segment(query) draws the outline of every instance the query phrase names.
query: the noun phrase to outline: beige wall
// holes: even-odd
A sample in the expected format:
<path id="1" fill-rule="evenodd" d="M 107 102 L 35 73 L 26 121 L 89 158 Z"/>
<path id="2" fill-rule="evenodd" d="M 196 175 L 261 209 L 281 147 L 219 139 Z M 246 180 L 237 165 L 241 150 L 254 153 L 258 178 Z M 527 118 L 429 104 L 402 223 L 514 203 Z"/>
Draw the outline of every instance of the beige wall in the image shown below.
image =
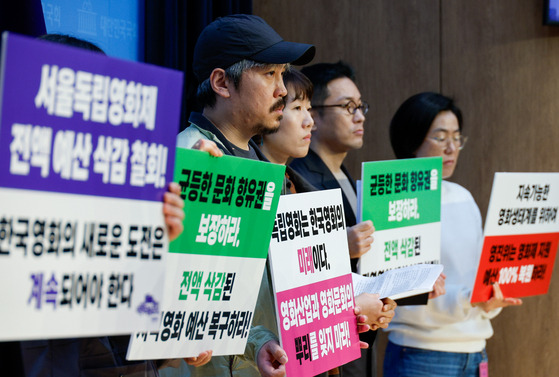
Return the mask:
<path id="1" fill-rule="evenodd" d="M 455 97 L 464 114 L 464 133 L 470 137 L 453 180 L 471 190 L 484 215 L 487 207 L 494 171 L 559 171 L 559 128 L 557 124 L 559 105 L 559 27 L 542 26 L 543 0 L 346 0 L 253 0 L 254 14 L 264 17 L 285 39 L 311 43 L 318 47 L 315 62 L 344 60 L 355 66 L 363 98 L 371 105 L 366 124 L 365 147 L 349 155 L 346 161 L 351 172 L 358 178 L 361 161 L 394 158 L 388 140 L 388 124 L 398 105 L 409 96 L 421 91 L 432 90 Z M 526 298 L 524 307 L 507 309 L 493 321 L 495 332 L 487 347 L 490 360 L 490 375 L 500 377 L 559 376 L 559 327 L 554 319 L 559 308 L 559 276 L 555 274 L 548 295 Z"/>

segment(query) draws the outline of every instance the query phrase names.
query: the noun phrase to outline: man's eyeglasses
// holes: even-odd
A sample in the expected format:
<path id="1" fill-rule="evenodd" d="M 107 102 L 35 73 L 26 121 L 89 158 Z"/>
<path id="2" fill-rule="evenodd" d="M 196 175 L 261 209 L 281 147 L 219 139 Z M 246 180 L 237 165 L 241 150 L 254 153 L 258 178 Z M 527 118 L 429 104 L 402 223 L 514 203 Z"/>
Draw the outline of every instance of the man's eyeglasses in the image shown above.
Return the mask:
<path id="1" fill-rule="evenodd" d="M 467 140 L 467 136 L 462 135 L 459 135 L 455 136 L 451 136 L 453 137 L 445 136 L 438 136 L 430 137 L 430 139 L 436 142 L 441 148 L 445 148 L 447 147 L 449 142 L 456 146 L 459 150 L 463 149 Z"/>
<path id="2" fill-rule="evenodd" d="M 343 104 L 321 105 L 313 105 L 312 108 L 324 108 L 339 107 L 346 110 L 350 115 L 355 115 L 356 111 L 360 109 L 363 115 L 367 114 L 367 113 L 369 109 L 369 105 L 365 102 L 363 102 L 359 105 L 352 101 L 348 101 L 350 102 Z"/>

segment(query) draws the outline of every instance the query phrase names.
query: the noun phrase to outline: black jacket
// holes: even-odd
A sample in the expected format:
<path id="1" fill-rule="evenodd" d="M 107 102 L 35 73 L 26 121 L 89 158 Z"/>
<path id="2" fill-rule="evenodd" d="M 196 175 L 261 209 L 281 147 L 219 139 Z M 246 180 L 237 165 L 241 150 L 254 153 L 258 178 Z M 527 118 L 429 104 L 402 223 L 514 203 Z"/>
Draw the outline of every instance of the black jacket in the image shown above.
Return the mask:
<path id="1" fill-rule="evenodd" d="M 304 177 L 310 184 L 320 190 L 341 188 L 338 182 L 330 170 L 317 154 L 310 148 L 307 156 L 303 158 L 295 159 L 291 162 L 289 166 Z M 344 207 L 344 211 L 346 226 L 350 227 L 356 224 L 356 215 L 353 211 L 348 199 L 342 189 L 342 194 Z M 342 165 L 342 170 L 349 180 L 354 190 L 356 190 L 355 182 L 350 175 L 344 165 Z"/>

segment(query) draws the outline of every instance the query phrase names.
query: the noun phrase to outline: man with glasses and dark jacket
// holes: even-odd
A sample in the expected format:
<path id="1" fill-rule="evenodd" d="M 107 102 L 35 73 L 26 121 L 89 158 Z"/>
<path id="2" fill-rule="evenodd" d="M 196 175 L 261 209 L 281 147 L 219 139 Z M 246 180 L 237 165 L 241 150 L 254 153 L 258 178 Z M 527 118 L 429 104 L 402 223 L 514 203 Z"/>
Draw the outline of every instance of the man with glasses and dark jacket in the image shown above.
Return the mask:
<path id="1" fill-rule="evenodd" d="M 315 125 L 312 134 L 310 150 L 306 157 L 295 160 L 289 165 L 318 189 L 341 189 L 343 198 L 345 216 L 348 233 L 348 243 L 352 268 L 355 273 L 358 259 L 372 248 L 374 227 L 372 221 L 357 222 L 357 199 L 355 183 L 343 163 L 349 151 L 362 148 L 365 116 L 368 110 L 368 104 L 362 100 L 360 92 L 355 82 L 355 75 L 352 67 L 341 61 L 337 63 L 321 63 L 302 68 L 302 72 L 310 79 L 314 87 L 311 112 Z M 374 349 L 362 349 L 362 357 L 341 367 L 342 375 L 346 377 L 359 376 L 374 376 L 376 372 Z M 376 335 L 375 331 L 359 334 L 362 340 L 372 345 Z M 384 299 L 383 311 L 392 311 L 395 306 L 394 300 Z M 386 328 L 391 318 L 386 316 L 376 326 Z"/>

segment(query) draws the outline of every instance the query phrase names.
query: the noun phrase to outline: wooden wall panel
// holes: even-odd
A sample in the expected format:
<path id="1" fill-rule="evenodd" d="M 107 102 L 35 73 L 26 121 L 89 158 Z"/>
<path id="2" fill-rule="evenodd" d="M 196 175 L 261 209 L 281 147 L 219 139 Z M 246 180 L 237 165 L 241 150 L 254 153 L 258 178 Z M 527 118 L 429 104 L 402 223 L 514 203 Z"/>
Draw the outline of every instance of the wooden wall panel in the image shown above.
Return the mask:
<path id="1" fill-rule="evenodd" d="M 314 44 L 318 51 L 313 63 L 324 62 L 335 62 L 341 59 L 353 65 L 356 70 L 358 84 L 363 99 L 371 105 L 365 125 L 364 148 L 350 153 L 346 161 L 350 171 L 356 178 L 360 176 L 360 162 L 394 158 L 388 137 L 388 124 L 398 105 L 411 94 L 425 89 L 439 90 L 439 49 L 440 45 L 439 30 L 439 0 L 397 1 L 388 0 L 376 1 L 360 0 L 348 1 L 326 0 L 315 1 L 307 0 L 254 0 L 254 14 L 261 16 L 286 39 Z"/>
<path id="2" fill-rule="evenodd" d="M 442 0 L 442 72 L 442 91 L 456 96 L 465 116 L 465 133 L 471 137 L 464 151 L 454 179 L 469 189 L 476 199 L 484 216 L 487 209 L 494 171 L 559 171 L 559 155 L 557 148 L 559 133 L 557 110 L 559 106 L 559 28 L 542 25 L 542 1 L 519 0 L 505 1 L 462 0 L 449 2 Z M 544 296 L 525 298 L 523 307 L 506 309 L 492 321 L 495 332 L 487 347 L 490 361 L 490 376 L 544 376 L 559 375 L 559 359 L 555 356 L 559 341 L 559 328 L 553 319 L 558 310 L 559 278 L 556 274 L 552 280 L 550 292 Z"/>
<path id="3" fill-rule="evenodd" d="M 350 153 L 346 161 L 354 177 L 359 177 L 361 161 L 394 158 L 388 140 L 388 123 L 399 104 L 410 95 L 427 90 L 441 91 L 456 98 L 464 113 L 465 133 L 471 138 L 461 154 L 460 163 L 453 180 L 471 190 L 484 216 L 487 207 L 494 171 L 559 171 L 558 139 L 559 77 L 559 28 L 542 25 L 542 1 L 524 0 L 454 0 L 378 1 L 356 0 L 343 2 L 330 0 L 253 0 L 254 13 L 266 19 L 285 39 L 311 43 L 317 45 L 317 55 L 314 62 L 332 62 L 342 59 L 355 66 L 363 99 L 372 106 L 367 116 L 364 148 Z M 491 376 L 515 377 L 558 375 L 559 361 L 554 350 L 559 348 L 559 327 L 553 320 L 559 309 L 559 278 L 556 272 L 548 295 L 526 298 L 524 307 L 507 309 L 492 321 L 496 333 L 488 343 Z M 380 335 L 379 356 L 383 355 L 385 337 Z"/>

